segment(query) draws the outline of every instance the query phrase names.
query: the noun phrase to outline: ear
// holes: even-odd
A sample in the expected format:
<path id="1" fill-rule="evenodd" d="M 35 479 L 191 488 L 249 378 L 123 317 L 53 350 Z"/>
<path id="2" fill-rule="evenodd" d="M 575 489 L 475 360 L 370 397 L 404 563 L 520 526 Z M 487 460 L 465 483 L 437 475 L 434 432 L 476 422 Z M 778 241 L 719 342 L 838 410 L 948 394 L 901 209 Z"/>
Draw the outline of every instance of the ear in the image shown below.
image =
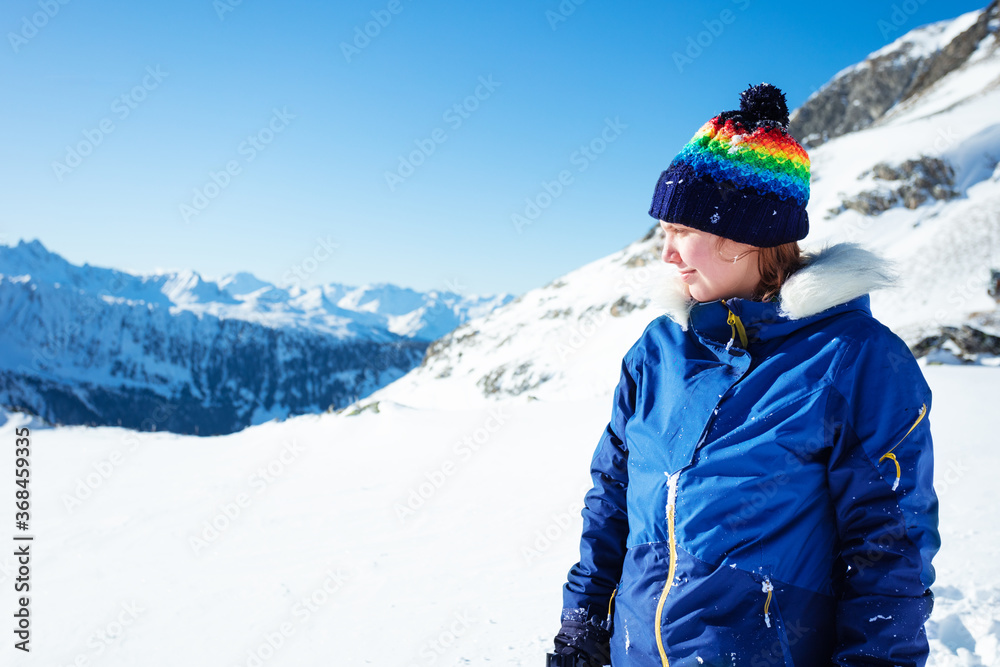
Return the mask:
<path id="1" fill-rule="evenodd" d="M 723 237 L 717 237 L 716 247 L 721 255 L 726 259 L 734 262 L 750 256 L 756 256 L 760 248 L 752 245 L 736 241 Z"/>

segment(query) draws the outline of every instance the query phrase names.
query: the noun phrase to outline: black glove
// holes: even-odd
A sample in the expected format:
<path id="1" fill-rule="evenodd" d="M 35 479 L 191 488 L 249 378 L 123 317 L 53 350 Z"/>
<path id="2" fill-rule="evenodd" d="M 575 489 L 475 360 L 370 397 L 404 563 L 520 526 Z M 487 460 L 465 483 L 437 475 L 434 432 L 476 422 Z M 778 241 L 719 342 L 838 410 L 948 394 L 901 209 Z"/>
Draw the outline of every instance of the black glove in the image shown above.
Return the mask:
<path id="1" fill-rule="evenodd" d="M 550 658 L 548 664 L 554 667 L 603 667 L 610 664 L 610 643 L 611 633 L 605 628 L 585 621 L 575 614 L 570 618 L 564 617 L 560 631 L 554 639 L 555 655 L 559 658 Z M 568 658 L 576 657 L 575 662 Z"/>
<path id="2" fill-rule="evenodd" d="M 594 664 L 583 658 L 573 655 L 562 655 L 547 653 L 546 667 L 589 667 Z"/>

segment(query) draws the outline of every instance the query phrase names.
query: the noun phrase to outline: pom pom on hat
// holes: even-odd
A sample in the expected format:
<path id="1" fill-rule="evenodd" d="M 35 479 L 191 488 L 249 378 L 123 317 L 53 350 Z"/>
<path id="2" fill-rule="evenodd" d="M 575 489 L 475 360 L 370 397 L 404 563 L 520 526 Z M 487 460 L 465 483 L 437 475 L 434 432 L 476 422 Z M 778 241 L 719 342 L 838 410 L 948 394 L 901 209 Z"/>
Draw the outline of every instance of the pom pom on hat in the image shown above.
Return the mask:
<path id="1" fill-rule="evenodd" d="M 752 85 L 742 92 L 740 98 L 740 110 L 746 116 L 763 120 L 774 120 L 787 128 L 789 115 L 784 93 L 776 87 L 767 83 L 763 83 L 757 86 Z"/>
<path id="2" fill-rule="evenodd" d="M 788 110 L 783 91 L 770 84 L 762 83 L 742 91 L 739 109 L 723 112 L 704 124 L 659 177 L 649 213 L 655 218 L 688 226 L 759 247 L 771 247 L 803 239 L 808 232 L 807 204 L 809 197 L 810 164 L 808 154 L 787 132 Z"/>

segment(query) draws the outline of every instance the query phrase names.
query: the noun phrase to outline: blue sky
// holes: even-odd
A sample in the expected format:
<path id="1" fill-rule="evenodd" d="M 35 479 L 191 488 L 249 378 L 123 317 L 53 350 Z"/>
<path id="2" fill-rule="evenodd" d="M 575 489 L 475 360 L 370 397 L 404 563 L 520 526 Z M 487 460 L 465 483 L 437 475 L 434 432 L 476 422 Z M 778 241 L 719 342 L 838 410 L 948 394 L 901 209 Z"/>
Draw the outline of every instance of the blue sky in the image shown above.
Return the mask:
<path id="1" fill-rule="evenodd" d="M 142 272 L 191 268 L 211 279 L 243 269 L 272 282 L 368 284 L 385 281 L 421 290 L 450 289 L 466 293 L 522 293 L 626 245 L 650 229 L 649 203 L 658 174 L 700 125 L 719 112 L 738 106 L 739 92 L 763 80 L 783 88 L 792 110 L 839 71 L 918 25 L 957 16 L 987 3 L 950 1 L 812 3 L 723 0 L 697 3 L 590 0 L 435 2 L 428 0 L 351 0 L 333 3 L 292 0 L 175 0 L 171 2 L 111 2 L 107 0 L 7 0 L 0 11 L 0 72 L 4 90 L 0 111 L 4 158 L 0 163 L 0 243 L 37 239 L 70 261 Z"/>

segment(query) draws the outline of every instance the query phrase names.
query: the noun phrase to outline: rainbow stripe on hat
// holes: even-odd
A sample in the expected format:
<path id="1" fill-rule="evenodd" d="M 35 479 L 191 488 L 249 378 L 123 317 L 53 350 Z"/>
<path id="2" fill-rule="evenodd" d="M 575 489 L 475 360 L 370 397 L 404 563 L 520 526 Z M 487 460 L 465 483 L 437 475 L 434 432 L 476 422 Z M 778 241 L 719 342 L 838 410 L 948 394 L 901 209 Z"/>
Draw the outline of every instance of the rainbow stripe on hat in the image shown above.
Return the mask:
<path id="1" fill-rule="evenodd" d="M 784 93 L 770 83 L 747 87 L 741 94 L 740 110 L 722 111 L 701 127 L 670 163 L 657 182 L 649 212 L 653 218 L 688 226 L 725 238 L 759 247 L 772 247 L 804 239 L 809 230 L 807 205 L 810 194 L 810 161 L 807 153 L 787 132 L 789 117 Z"/>
<path id="2" fill-rule="evenodd" d="M 751 131 L 730 119 L 723 121 L 717 116 L 703 125 L 677 155 L 672 166 L 686 165 L 698 176 L 710 178 L 717 183 L 730 182 L 738 189 L 749 188 L 764 196 L 771 195 L 782 199 L 793 200 L 800 206 L 805 206 L 809 199 L 810 161 L 807 152 L 783 129 L 773 126 L 758 126 Z"/>

